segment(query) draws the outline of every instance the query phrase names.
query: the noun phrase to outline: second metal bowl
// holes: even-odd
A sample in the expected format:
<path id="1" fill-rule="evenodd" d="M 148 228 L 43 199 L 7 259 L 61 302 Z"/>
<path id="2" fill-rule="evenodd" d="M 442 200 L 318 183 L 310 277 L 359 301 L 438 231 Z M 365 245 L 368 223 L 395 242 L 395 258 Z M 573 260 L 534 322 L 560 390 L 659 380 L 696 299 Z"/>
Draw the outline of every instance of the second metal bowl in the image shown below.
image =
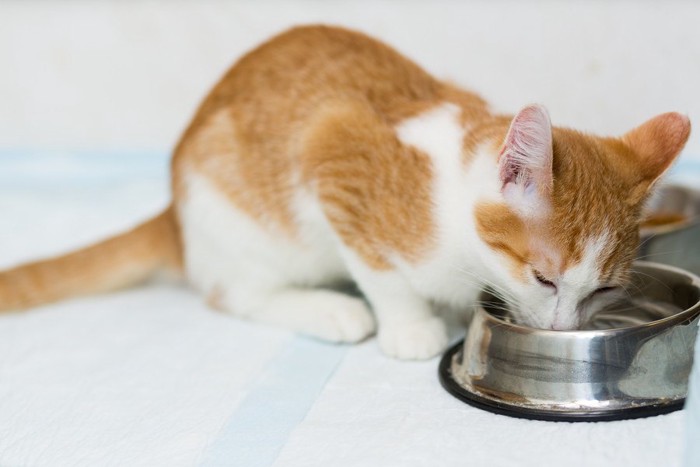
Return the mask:
<path id="1" fill-rule="evenodd" d="M 669 185 L 661 188 L 655 193 L 648 204 L 646 220 L 642 223 L 641 234 L 641 243 L 639 253 L 640 259 L 647 259 L 651 261 L 674 265 L 700 275 L 700 191 L 681 186 Z"/>

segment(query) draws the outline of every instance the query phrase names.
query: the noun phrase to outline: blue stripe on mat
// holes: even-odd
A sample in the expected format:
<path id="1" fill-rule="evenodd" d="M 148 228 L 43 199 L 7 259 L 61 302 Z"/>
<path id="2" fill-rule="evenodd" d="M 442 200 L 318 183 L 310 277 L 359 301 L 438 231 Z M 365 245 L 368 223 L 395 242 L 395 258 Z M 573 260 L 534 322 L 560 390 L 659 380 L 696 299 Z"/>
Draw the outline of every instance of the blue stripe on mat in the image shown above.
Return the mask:
<path id="1" fill-rule="evenodd" d="M 25 150 L 0 148 L 0 185 L 4 189 L 19 187 L 20 188 L 35 186 L 42 187 L 50 187 L 80 184 L 99 184 L 145 178 L 167 180 L 169 168 L 169 153 L 161 151 L 114 151 L 105 150 L 95 151 Z"/>
<path id="2" fill-rule="evenodd" d="M 232 415 L 216 440 L 205 451 L 200 466 L 207 467 L 239 465 L 249 467 L 267 467 L 273 463 L 295 427 L 303 420 L 328 380 L 335 371 L 347 351 L 348 346 L 334 346 L 299 337 L 283 347 Z"/>

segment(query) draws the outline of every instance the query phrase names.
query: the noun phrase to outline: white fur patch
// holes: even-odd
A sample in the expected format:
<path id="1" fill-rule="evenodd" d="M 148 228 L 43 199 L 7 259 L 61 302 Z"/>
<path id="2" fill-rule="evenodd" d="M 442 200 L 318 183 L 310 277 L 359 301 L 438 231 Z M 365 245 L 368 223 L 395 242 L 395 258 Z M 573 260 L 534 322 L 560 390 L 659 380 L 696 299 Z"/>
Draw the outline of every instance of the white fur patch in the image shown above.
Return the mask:
<path id="1" fill-rule="evenodd" d="M 424 113 L 401 122 L 396 128 L 397 135 L 401 142 L 407 145 L 413 146 L 430 155 L 433 160 L 437 162 L 450 163 L 454 162 L 456 157 L 461 154 L 464 129 L 459 123 L 460 109 L 452 103 L 446 103 L 429 110 Z"/>
<path id="2" fill-rule="evenodd" d="M 605 233 L 599 237 L 589 239 L 586 243 L 580 262 L 566 271 L 562 278 L 563 283 L 572 288 L 584 289 L 589 289 L 588 292 L 596 288 L 600 277 L 600 269 L 599 260 L 601 255 L 608 245 L 609 235 Z"/>
<path id="3" fill-rule="evenodd" d="M 419 115 L 402 122 L 396 127 L 397 135 L 402 143 L 416 147 L 430 157 L 434 175 L 432 198 L 434 206 L 434 219 L 437 229 L 436 247 L 429 259 L 418 265 L 405 264 L 398 259 L 396 261 L 404 276 L 408 278 L 415 290 L 425 297 L 461 308 L 471 305 L 482 286 L 486 269 L 480 258 L 488 256 L 487 246 L 482 243 L 476 233 L 473 210 L 475 203 L 482 198 L 496 198 L 499 194 L 498 172 L 495 155 L 485 150 L 470 155 L 466 164 L 463 152 L 463 141 L 467 130 L 460 123 L 460 109 L 452 103 L 445 103 Z"/>
<path id="4" fill-rule="evenodd" d="M 582 257 L 579 263 L 569 268 L 563 275 L 558 286 L 558 300 L 553 315 L 549 320 L 555 329 L 571 329 L 579 326 L 585 317 L 579 316 L 579 303 L 599 286 L 600 274 L 599 258 L 607 245 L 609 236 L 604 234 L 599 237 L 589 239 L 586 243 Z"/>

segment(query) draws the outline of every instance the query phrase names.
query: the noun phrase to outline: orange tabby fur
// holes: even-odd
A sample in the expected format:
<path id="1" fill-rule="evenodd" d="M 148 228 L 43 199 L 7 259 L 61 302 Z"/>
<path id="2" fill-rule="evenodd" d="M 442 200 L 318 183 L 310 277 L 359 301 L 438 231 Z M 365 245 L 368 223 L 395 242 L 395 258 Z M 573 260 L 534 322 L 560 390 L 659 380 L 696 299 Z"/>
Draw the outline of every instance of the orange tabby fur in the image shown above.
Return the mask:
<path id="1" fill-rule="evenodd" d="M 419 263 L 435 248 L 436 235 L 431 194 L 434 181 L 432 161 L 424 152 L 399 142 L 394 125 L 446 101 L 459 107 L 461 123 L 467 128 L 463 143 L 463 162 L 467 166 L 479 148 L 490 147 L 497 158 L 513 116 L 493 115 L 479 96 L 437 80 L 391 48 L 360 33 L 334 27 L 314 26 L 293 29 L 276 37 L 241 58 L 207 96 L 174 151 L 172 166 L 173 208 L 131 232 L 65 257 L 26 265 L 0 274 L 0 310 L 17 310 L 74 295 L 97 292 L 139 281 L 160 268 L 180 269 L 179 206 L 189 197 L 186 176 L 194 172 L 211 181 L 233 205 L 265 228 L 293 241 L 298 235 L 298 226 L 291 204 L 299 186 L 310 187 L 320 199 L 326 218 L 342 241 L 374 270 L 390 270 L 393 266 L 387 252 L 400 255 L 408 263 Z M 631 259 L 627 254 L 638 240 L 636 226 L 647 190 L 670 163 L 688 138 L 690 123 L 678 114 L 665 114 L 618 139 L 597 137 L 562 128 L 553 129 L 553 170 L 552 215 L 536 227 L 528 226 L 504 203 L 488 201 L 474 207 L 478 231 L 484 242 L 507 257 L 516 276 L 526 279 L 528 268 L 541 254 L 532 237 L 565 253 L 559 261 L 548 260 L 539 267 L 548 278 L 581 259 L 584 239 L 610 227 L 614 240 L 601 266 L 608 281 L 621 281 Z M 218 291 L 209 298 L 218 303 Z M 596 189 L 579 190 L 582 184 Z"/>

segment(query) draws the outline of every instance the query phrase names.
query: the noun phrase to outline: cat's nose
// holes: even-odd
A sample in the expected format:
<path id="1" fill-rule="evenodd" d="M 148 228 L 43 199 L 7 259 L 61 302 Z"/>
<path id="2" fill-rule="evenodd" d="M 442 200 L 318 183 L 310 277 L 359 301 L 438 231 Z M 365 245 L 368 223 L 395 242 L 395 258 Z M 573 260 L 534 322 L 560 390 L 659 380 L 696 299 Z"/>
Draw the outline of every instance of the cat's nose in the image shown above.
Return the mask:
<path id="1" fill-rule="evenodd" d="M 578 314 L 570 314 L 558 312 L 556 313 L 553 321 L 549 328 L 552 330 L 562 331 L 569 330 L 574 330 L 579 328 L 580 324 L 580 320 Z"/>
<path id="2" fill-rule="evenodd" d="M 567 330 L 567 326 L 561 323 L 557 322 L 551 324 L 550 329 L 560 331 Z"/>

